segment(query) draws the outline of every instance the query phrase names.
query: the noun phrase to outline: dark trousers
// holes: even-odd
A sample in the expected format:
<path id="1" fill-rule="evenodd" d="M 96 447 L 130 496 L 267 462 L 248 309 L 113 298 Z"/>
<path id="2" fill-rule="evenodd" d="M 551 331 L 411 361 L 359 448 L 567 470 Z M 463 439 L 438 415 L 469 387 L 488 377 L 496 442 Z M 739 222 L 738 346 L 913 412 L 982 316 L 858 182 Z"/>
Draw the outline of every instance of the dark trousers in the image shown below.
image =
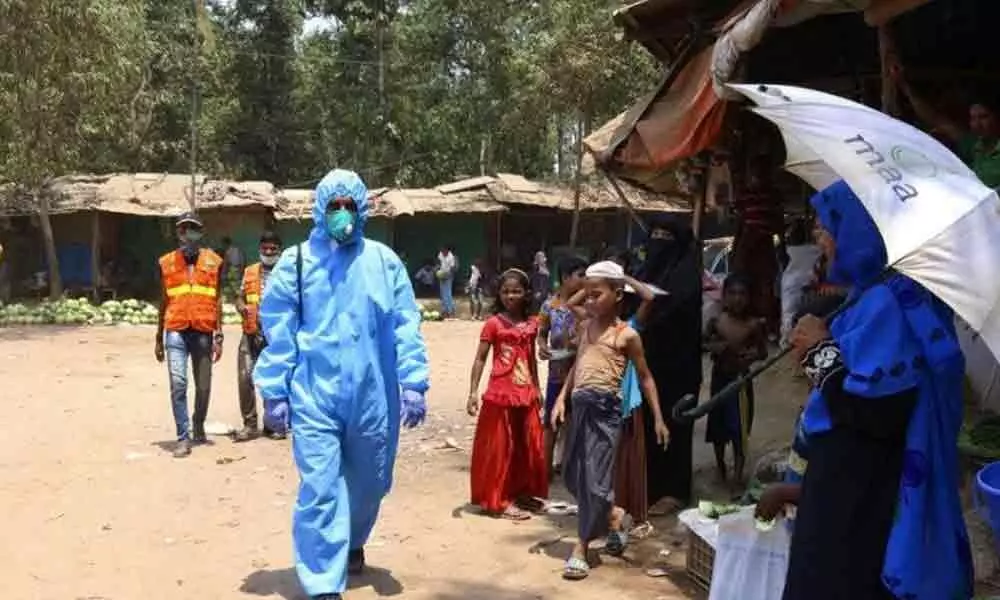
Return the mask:
<path id="1" fill-rule="evenodd" d="M 258 420 L 256 393 L 252 378 L 253 370 L 257 360 L 264 346 L 262 336 L 243 333 L 238 351 L 238 386 L 239 404 L 244 426 L 251 429 L 258 429 Z"/>
<path id="2" fill-rule="evenodd" d="M 164 345 L 167 359 L 172 407 L 178 440 L 186 440 L 191 438 L 191 422 L 189 418 L 187 402 L 187 364 L 190 357 L 195 386 L 195 398 L 193 419 L 195 433 L 204 434 L 204 425 L 208 409 L 211 390 L 213 334 L 189 330 L 184 331 L 166 331 L 164 335 Z"/>

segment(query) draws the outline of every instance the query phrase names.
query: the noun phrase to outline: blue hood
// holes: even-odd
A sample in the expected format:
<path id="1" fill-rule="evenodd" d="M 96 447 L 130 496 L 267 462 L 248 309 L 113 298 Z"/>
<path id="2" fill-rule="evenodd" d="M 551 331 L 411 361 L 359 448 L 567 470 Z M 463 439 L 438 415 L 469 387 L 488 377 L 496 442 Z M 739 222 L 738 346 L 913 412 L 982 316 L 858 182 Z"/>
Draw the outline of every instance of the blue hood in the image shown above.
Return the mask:
<path id="1" fill-rule="evenodd" d="M 314 196 L 313 218 L 315 226 L 312 235 L 330 239 L 326 229 L 325 218 L 326 209 L 331 200 L 340 197 L 349 197 L 353 199 L 357 208 L 357 219 L 352 240 L 359 240 L 363 235 L 369 212 L 367 187 L 360 177 L 355 172 L 341 169 L 333 169 L 317 185 Z"/>
<path id="2" fill-rule="evenodd" d="M 829 279 L 833 284 L 866 287 L 878 279 L 887 265 L 887 252 L 881 235 L 870 215 L 845 181 L 839 180 L 813 196 L 810 201 L 822 226 L 833 236 L 836 246 L 835 256 L 828 271 Z"/>

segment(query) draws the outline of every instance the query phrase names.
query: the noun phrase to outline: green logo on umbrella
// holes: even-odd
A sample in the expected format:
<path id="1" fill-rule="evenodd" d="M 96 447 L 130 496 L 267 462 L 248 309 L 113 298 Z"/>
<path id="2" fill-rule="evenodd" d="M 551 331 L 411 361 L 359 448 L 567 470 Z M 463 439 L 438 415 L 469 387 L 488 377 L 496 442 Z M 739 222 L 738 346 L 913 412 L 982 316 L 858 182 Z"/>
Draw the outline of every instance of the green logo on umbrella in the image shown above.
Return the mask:
<path id="1" fill-rule="evenodd" d="M 893 160 L 899 168 L 907 173 L 916 177 L 927 178 L 934 178 L 937 174 L 939 169 L 937 164 L 930 160 L 927 156 L 920 152 L 903 146 L 896 146 L 891 149 L 890 154 Z"/>

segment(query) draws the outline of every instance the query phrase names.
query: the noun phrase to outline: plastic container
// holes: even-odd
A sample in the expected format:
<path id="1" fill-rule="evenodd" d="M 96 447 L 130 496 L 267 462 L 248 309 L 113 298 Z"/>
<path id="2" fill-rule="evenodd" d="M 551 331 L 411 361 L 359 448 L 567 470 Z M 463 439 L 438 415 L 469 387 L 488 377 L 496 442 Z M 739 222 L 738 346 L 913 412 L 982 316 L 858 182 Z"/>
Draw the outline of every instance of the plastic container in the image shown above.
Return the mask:
<path id="1" fill-rule="evenodd" d="M 989 524 L 996 540 L 1000 540 L 1000 462 L 993 462 L 980 469 L 976 477 L 976 488 L 973 495 L 977 511 Z"/>

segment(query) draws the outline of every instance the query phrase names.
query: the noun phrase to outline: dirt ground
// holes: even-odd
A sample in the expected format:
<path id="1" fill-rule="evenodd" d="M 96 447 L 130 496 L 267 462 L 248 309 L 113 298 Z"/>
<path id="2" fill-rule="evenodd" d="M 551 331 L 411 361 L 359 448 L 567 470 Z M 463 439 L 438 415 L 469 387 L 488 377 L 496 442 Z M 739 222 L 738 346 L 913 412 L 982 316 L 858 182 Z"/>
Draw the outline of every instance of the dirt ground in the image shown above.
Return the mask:
<path id="1" fill-rule="evenodd" d="M 152 327 L 0 329 L 0 377 L 7 428 L 0 450 L 0 513 L 6 518 L 0 553 L 6 598 L 42 600 L 106 600 L 303 598 L 292 569 L 290 518 L 297 482 L 288 442 L 261 440 L 238 446 L 221 436 L 183 461 L 169 455 L 173 434 L 165 367 L 152 359 Z M 371 573 L 353 583 L 348 599 L 389 597 L 444 600 L 508 600 L 565 598 L 668 599 L 698 597 L 683 573 L 683 540 L 668 518 L 655 519 L 659 533 L 628 552 L 626 561 L 606 557 L 585 583 L 562 582 L 559 572 L 573 540 L 573 522 L 567 518 L 538 517 L 522 525 L 484 518 L 467 511 L 469 451 L 474 424 L 464 413 L 468 375 L 479 327 L 474 322 L 427 323 L 425 327 L 432 363 L 430 414 L 425 427 L 403 434 L 394 490 L 388 499 L 368 550 Z M 781 369 L 759 381 L 754 454 L 785 444 L 802 394 L 802 383 Z M 216 370 L 209 422 L 238 424 L 235 358 L 238 330 L 228 331 L 225 357 Z M 695 440 L 699 496 L 711 494 L 711 449 L 702 443 L 701 424 Z M 644 569 L 662 563 L 671 574 L 665 578 L 647 577 Z"/>

